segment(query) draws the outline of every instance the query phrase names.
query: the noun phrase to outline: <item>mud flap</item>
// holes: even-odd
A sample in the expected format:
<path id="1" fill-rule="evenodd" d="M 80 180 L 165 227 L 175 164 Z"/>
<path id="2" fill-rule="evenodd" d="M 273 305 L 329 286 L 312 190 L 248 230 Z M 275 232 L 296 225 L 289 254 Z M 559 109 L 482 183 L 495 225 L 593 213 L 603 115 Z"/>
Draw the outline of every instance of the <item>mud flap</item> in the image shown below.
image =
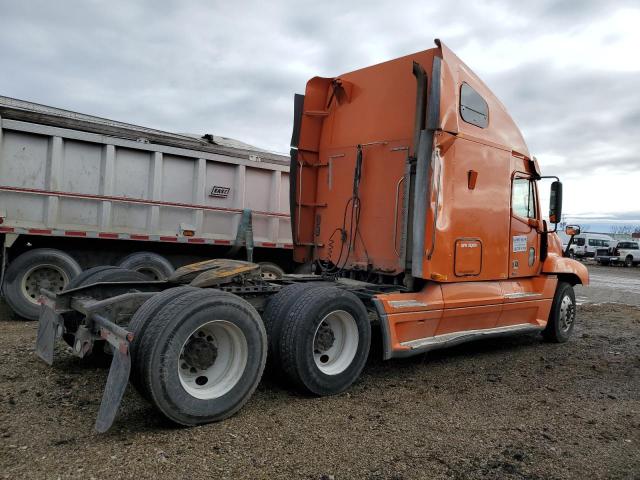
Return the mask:
<path id="1" fill-rule="evenodd" d="M 55 342 L 61 331 L 61 316 L 52 309 L 43 305 L 41 309 L 38 328 L 36 344 L 36 354 L 45 362 L 49 365 L 53 364 Z"/>
<path id="2" fill-rule="evenodd" d="M 118 349 L 114 349 L 113 359 L 111 365 L 97 418 L 95 424 L 95 428 L 98 433 L 104 433 L 110 428 L 114 421 L 128 383 L 131 367 L 131 360 L 128 345 L 124 344 Z"/>

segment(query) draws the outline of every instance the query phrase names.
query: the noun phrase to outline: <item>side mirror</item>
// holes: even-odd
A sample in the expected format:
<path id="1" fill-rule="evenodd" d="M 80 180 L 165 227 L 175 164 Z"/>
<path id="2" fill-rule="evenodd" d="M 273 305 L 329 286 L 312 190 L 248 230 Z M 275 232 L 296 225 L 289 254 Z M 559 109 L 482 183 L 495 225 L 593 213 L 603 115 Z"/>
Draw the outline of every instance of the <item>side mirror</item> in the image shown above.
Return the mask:
<path id="1" fill-rule="evenodd" d="M 555 181 L 551 184 L 550 201 L 549 214 L 549 218 L 550 222 L 556 224 L 560 222 L 562 215 L 562 183 L 559 181 Z"/>
<path id="2" fill-rule="evenodd" d="M 579 235 L 581 231 L 580 227 L 575 225 L 570 225 L 565 227 L 565 233 L 569 236 Z"/>

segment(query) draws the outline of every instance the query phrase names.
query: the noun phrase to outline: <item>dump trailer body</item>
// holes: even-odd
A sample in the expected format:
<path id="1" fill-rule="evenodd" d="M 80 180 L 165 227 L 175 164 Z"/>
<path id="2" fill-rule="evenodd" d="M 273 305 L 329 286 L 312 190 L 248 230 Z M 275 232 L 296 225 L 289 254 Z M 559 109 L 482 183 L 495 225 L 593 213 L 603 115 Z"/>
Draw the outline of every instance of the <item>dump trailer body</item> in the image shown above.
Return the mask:
<path id="1" fill-rule="evenodd" d="M 253 232 L 256 247 L 291 248 L 288 208 L 288 158 L 231 142 L 216 144 L 203 139 L 145 128 L 8 98 L 0 96 L 0 233 L 125 240 L 229 245 L 234 241 L 243 209 L 251 209 L 253 214 Z"/>

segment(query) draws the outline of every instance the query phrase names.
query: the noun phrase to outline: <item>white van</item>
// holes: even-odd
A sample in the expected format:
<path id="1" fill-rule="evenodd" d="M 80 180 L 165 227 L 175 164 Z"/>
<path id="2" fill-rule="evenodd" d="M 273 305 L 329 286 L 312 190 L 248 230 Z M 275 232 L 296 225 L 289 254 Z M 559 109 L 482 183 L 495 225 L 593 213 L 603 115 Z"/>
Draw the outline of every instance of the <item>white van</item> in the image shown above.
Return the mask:
<path id="1" fill-rule="evenodd" d="M 598 248 L 606 248 L 613 244 L 616 241 L 611 237 L 609 235 L 596 233 L 581 233 L 580 235 L 576 235 L 574 238 L 569 251 L 569 256 L 573 258 L 594 258 Z"/>

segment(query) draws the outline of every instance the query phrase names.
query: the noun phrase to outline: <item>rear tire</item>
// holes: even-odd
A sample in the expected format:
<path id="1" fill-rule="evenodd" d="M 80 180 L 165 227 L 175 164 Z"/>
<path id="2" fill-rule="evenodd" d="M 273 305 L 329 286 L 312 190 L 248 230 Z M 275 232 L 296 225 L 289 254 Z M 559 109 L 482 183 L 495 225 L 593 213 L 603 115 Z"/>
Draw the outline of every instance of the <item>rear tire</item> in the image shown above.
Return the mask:
<path id="1" fill-rule="evenodd" d="M 132 365 L 131 374 L 131 382 L 143 397 L 150 401 L 151 400 L 149 392 L 145 388 L 145 384 L 143 378 L 143 357 L 140 347 L 148 326 L 164 306 L 181 296 L 194 291 L 199 291 L 199 289 L 189 286 L 181 286 L 162 291 L 148 299 L 135 313 L 132 317 L 127 329 L 135 335 L 130 345 Z"/>
<path id="2" fill-rule="evenodd" d="M 46 248 L 39 248 L 24 253 L 20 255 L 10 263 L 6 271 L 4 289 L 6 301 L 16 314 L 25 319 L 32 320 L 37 320 L 40 312 L 40 305 L 38 301 L 41 287 L 57 293 L 62 292 L 76 276 L 80 274 L 82 270 L 79 264 L 69 255 L 59 250 Z"/>
<path id="3" fill-rule="evenodd" d="M 167 259 L 160 255 L 152 252 L 136 252 L 125 257 L 117 264 L 122 268 L 133 270 L 142 273 L 153 280 L 165 280 L 169 278 L 175 270 L 173 266 Z"/>
<path id="4" fill-rule="evenodd" d="M 321 286 L 327 286 L 328 282 L 310 282 L 308 283 L 297 283 L 285 286 L 277 293 L 269 298 L 265 309 L 263 313 L 262 318 L 268 338 L 268 347 L 267 366 L 269 371 L 277 370 L 280 365 L 280 341 L 282 333 L 282 326 L 291 306 L 295 303 L 302 292 L 310 288 L 317 288 Z"/>
<path id="5" fill-rule="evenodd" d="M 306 290 L 300 293 L 298 299 L 291 307 L 283 324 L 280 345 L 280 354 L 282 369 L 287 376 L 301 391 L 318 395 L 330 395 L 337 394 L 349 388 L 359 376 L 366 362 L 371 342 L 371 328 L 366 309 L 363 304 L 354 294 L 332 286 Z"/>
<path id="6" fill-rule="evenodd" d="M 557 286 L 555 295 L 553 300 L 549 318 L 547 325 L 542 333 L 545 340 L 557 343 L 563 343 L 567 341 L 571 335 L 575 326 L 576 310 L 575 294 L 571 284 L 564 282 L 559 282 Z"/>
<path id="7" fill-rule="evenodd" d="M 625 264 L 624 262 L 625 267 L 629 268 L 633 267 L 633 257 L 630 255 L 628 255 L 625 259 Z"/>
<path id="8" fill-rule="evenodd" d="M 247 301 L 233 294 L 209 289 L 198 289 L 198 291 L 187 293 L 167 303 L 149 323 L 140 343 L 140 349 L 143 359 L 143 380 L 152 402 L 161 413 L 173 422 L 183 425 L 197 425 L 221 420 L 232 415 L 246 403 L 259 383 L 265 365 L 267 350 L 266 334 L 258 313 Z"/>

